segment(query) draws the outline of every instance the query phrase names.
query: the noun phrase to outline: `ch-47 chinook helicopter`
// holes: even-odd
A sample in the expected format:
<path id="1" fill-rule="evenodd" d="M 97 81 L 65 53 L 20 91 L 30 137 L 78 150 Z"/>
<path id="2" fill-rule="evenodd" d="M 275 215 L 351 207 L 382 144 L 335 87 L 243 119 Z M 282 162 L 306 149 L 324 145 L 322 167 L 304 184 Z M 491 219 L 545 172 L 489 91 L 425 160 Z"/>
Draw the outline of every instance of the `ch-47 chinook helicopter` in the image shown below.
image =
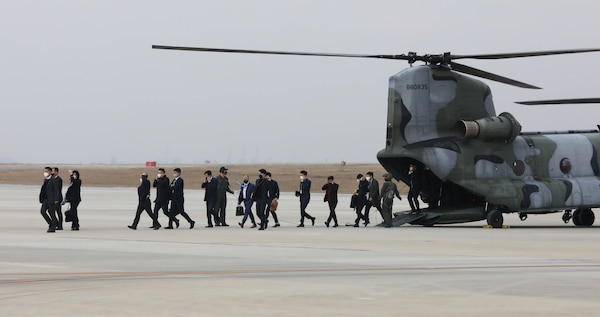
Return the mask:
<path id="1" fill-rule="evenodd" d="M 491 90 L 486 84 L 465 74 L 479 77 L 523 88 L 540 89 L 531 85 L 457 63 L 457 59 L 503 59 L 594 52 L 600 49 L 581 49 L 482 55 L 455 55 L 448 53 L 437 55 L 419 55 L 412 53 L 397 55 L 368 55 L 290 52 L 167 46 L 153 45 L 154 49 L 212 52 L 365 58 L 406 60 L 410 65 L 420 60 L 424 65 L 407 68 L 390 77 L 385 148 L 378 152 L 377 157 L 382 166 L 398 180 L 408 184 L 409 165 L 414 163 L 422 172 L 421 198 L 430 206 L 420 213 L 395 212 L 394 226 L 406 223 L 427 226 L 485 220 L 493 227 L 502 227 L 504 213 L 518 213 L 521 220 L 525 220 L 528 214 L 540 214 L 564 212 L 562 219 L 567 224 L 571 219 L 576 226 L 592 226 L 595 218 L 592 208 L 600 207 L 600 134 L 598 130 L 554 132 L 521 132 L 521 126 L 514 116 L 506 112 L 497 115 L 493 104 Z M 565 99 L 527 102 L 522 104 L 598 103 L 600 99 Z"/>

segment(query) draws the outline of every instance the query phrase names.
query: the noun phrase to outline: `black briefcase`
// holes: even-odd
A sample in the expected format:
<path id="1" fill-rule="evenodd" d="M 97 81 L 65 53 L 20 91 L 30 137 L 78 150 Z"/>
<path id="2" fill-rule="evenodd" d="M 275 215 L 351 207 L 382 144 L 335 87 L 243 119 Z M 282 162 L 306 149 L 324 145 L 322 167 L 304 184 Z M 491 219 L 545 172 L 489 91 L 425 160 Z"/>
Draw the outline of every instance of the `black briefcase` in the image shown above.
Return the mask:
<path id="1" fill-rule="evenodd" d="M 244 208 L 240 205 L 239 204 L 236 208 L 236 216 L 243 216 L 244 214 Z"/>

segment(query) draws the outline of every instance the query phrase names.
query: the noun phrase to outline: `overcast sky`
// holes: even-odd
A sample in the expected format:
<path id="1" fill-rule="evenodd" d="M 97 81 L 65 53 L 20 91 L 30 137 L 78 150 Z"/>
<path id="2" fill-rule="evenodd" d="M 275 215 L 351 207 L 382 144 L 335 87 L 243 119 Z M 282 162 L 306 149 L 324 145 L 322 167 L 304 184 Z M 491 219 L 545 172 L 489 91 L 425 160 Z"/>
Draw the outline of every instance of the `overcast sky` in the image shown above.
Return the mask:
<path id="1" fill-rule="evenodd" d="M 365 54 L 439 53 L 470 54 L 599 47 L 600 1 L 442 1 L 263 0 L 179 1 L 23 1 L 0 1 L 0 105 L 3 119 L 0 125 L 0 162 L 43 163 L 141 163 L 151 160 L 168 163 L 298 163 L 377 162 L 376 153 L 384 147 L 388 78 L 408 65 L 403 61 L 390 61 L 318 57 L 262 56 L 152 50 L 151 45 L 166 45 Z M 497 113 L 509 111 L 521 122 L 524 131 L 583 129 L 595 129 L 600 122 L 600 108 L 591 105 L 531 107 L 514 105 L 513 101 L 557 98 L 600 97 L 600 52 L 573 55 L 494 61 L 461 60 L 466 64 L 545 88 L 541 90 L 529 90 L 486 81 L 492 90 Z"/>

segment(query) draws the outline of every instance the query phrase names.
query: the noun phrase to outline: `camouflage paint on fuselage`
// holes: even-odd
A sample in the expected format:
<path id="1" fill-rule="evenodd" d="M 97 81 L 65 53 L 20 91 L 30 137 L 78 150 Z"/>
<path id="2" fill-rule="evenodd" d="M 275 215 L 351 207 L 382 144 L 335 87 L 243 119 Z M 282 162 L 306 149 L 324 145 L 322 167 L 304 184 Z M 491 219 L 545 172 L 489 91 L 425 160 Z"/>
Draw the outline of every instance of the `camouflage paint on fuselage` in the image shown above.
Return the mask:
<path id="1" fill-rule="evenodd" d="M 467 193 L 472 193 L 491 204 L 499 206 L 508 211 L 544 212 L 582 207 L 600 207 L 600 163 L 596 150 L 600 148 L 600 134 L 595 131 L 584 133 L 523 133 L 515 138 L 520 130 L 519 122 L 510 122 L 511 114 L 496 116 L 489 87 L 480 81 L 454 72 L 443 66 L 418 66 L 406 69 L 390 78 L 386 147 L 377 156 L 382 165 L 398 179 L 408 184 L 407 172 L 409 164 L 416 163 L 431 170 L 441 181 L 458 185 Z M 485 140 L 481 138 L 464 138 L 456 135 L 456 123 L 462 120 L 469 121 L 479 120 L 479 127 L 492 136 L 498 132 L 498 138 Z M 514 129 L 513 137 L 505 137 L 506 131 L 494 130 L 495 126 L 484 126 L 488 123 L 503 124 Z"/>

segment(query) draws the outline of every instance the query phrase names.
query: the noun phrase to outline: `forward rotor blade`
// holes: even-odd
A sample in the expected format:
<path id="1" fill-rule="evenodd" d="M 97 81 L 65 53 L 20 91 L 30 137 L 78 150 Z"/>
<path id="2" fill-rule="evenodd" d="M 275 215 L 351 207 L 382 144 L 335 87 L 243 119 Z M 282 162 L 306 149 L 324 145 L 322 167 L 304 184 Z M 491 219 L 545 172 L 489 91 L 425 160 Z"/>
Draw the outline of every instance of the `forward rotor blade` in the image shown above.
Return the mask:
<path id="1" fill-rule="evenodd" d="M 232 49 L 212 48 L 190 47 L 172 46 L 152 45 L 153 50 L 154 49 L 175 50 L 209 52 L 228 53 L 259 54 L 280 55 L 310 56 L 333 57 L 367 58 L 388 59 L 409 60 L 409 57 L 403 54 L 399 55 L 376 55 L 354 54 L 321 53 L 301 52 L 274 51 L 256 50 Z"/>
<path id="2" fill-rule="evenodd" d="M 525 101 L 515 102 L 515 103 L 523 105 L 544 105 L 567 104 L 591 104 L 596 103 L 600 104 L 600 98 L 578 98 L 574 99 L 561 99 L 545 100 L 529 101 Z"/>
<path id="3" fill-rule="evenodd" d="M 464 73 L 483 78 L 523 88 L 534 89 L 542 89 L 539 87 L 535 86 L 521 82 L 498 75 L 481 70 L 461 64 L 452 62 L 450 64 L 453 70 Z"/>
<path id="4" fill-rule="evenodd" d="M 451 55 L 450 58 L 453 59 L 463 59 L 467 58 L 474 59 L 501 59 L 514 58 L 529 57 L 542 56 L 555 55 L 570 54 L 592 52 L 596 52 L 600 51 L 600 48 L 591 48 L 589 49 L 580 49 L 558 50 L 547 51 L 525 52 L 510 53 L 494 54 L 488 54 L 466 55 Z"/>

